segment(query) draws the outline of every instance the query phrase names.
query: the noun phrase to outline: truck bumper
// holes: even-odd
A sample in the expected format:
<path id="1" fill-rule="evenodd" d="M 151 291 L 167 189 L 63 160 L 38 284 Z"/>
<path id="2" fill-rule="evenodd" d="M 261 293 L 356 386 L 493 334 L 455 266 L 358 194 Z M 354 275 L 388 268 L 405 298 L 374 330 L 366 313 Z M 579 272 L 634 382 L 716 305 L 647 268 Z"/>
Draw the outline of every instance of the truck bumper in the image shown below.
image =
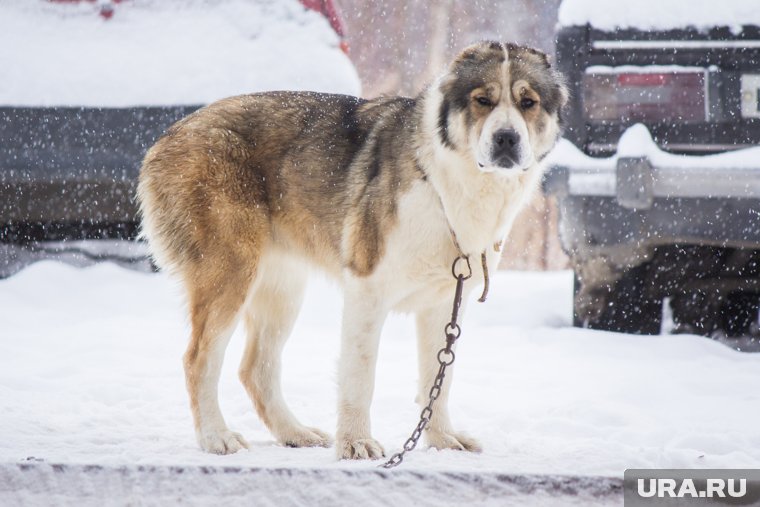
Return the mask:
<path id="1" fill-rule="evenodd" d="M 702 199 L 760 199 L 760 158 L 756 168 L 708 167 L 657 167 L 646 157 L 622 157 L 617 159 L 614 166 L 608 167 L 585 168 L 556 165 L 550 169 L 545 180 L 546 189 L 557 190 L 573 196 L 614 197 L 624 208 L 645 210 L 651 208 L 655 199 L 697 198 Z"/>
<path id="2" fill-rule="evenodd" d="M 657 150 L 656 146 L 645 144 L 642 153 L 624 153 L 605 159 L 588 157 L 565 140 L 558 150 L 550 156 L 550 168 L 544 180 L 544 192 L 558 196 L 560 212 L 560 228 L 563 247 L 572 256 L 583 255 L 605 247 L 622 246 L 639 251 L 659 244 L 690 243 L 720 246 L 760 248 L 760 147 L 717 155 L 701 156 L 679 156 Z"/>

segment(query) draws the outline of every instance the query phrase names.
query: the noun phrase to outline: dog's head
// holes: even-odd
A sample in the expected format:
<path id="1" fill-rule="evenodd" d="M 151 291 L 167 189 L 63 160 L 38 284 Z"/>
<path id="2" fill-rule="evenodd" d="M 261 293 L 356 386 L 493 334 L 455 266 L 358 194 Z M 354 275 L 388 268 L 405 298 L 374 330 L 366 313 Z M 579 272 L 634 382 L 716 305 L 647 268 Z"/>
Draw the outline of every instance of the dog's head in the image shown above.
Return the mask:
<path id="1" fill-rule="evenodd" d="M 561 75 L 552 68 L 545 54 L 537 50 L 509 43 L 481 42 L 465 49 L 451 64 L 446 75 L 438 83 L 441 99 L 438 114 L 438 138 L 445 148 L 468 153 L 482 172 L 518 173 L 534 166 L 552 149 L 560 134 L 561 110 L 569 97 Z"/>

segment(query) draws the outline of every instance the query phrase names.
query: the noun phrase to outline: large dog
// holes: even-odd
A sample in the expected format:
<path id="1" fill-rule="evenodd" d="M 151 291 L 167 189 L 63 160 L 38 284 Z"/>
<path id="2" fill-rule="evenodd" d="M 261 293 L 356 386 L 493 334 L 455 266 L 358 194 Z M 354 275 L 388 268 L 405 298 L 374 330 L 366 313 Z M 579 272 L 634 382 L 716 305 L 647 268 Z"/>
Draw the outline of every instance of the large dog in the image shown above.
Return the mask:
<path id="1" fill-rule="evenodd" d="M 390 310 L 416 313 L 419 359 L 419 401 L 424 406 L 438 367 L 436 354 L 444 342 L 443 327 L 449 321 L 455 282 L 451 274 L 451 262 L 462 253 L 479 260 L 483 251 L 491 268 L 499 261 L 493 245 L 505 237 L 521 207 L 538 186 L 541 175 L 540 161 L 554 145 L 560 133 L 560 112 L 568 97 L 565 86 L 542 52 L 513 44 L 482 42 L 465 49 L 436 83 L 416 98 L 382 98 L 369 101 L 347 96 L 312 93 L 274 92 L 233 97 L 211 104 L 173 125 L 147 153 L 140 173 L 139 196 L 145 234 L 158 265 L 178 275 L 186 288 L 193 334 L 183 362 L 198 442 L 205 451 L 225 454 L 248 446 L 241 435 L 229 430 L 218 406 L 217 385 L 225 347 L 240 317 L 246 325 L 247 342 L 239 373 L 259 416 L 280 443 L 290 446 L 329 446 L 332 440 L 325 432 L 302 425 L 285 405 L 280 386 L 280 354 L 298 313 L 309 266 L 319 267 L 341 282 L 345 295 L 339 371 L 339 395 L 336 446 L 338 458 L 380 458 L 384 448 L 371 436 L 369 416 L 379 335 Z M 478 442 L 453 430 L 446 407 L 449 374 L 425 434 L 427 443 L 436 448 L 479 450 Z M 474 275 L 465 285 L 465 295 L 484 279 L 478 262 L 473 262 Z"/>

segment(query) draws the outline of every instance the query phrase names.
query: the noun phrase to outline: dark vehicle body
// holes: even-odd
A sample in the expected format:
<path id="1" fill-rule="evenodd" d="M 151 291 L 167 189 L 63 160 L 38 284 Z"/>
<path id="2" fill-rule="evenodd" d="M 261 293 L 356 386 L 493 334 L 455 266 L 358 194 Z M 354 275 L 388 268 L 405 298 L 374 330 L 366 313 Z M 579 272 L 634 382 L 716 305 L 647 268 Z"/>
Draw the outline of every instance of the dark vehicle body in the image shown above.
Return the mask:
<path id="1" fill-rule="evenodd" d="M 138 172 L 145 150 L 172 124 L 200 106 L 162 107 L 98 108 L 86 107 L 0 107 L 0 260 L 0 278 L 11 275 L 30 263 L 43 258 L 70 259 L 80 257 L 80 263 L 102 260 L 110 260 L 150 268 L 144 249 L 111 241 L 95 246 L 86 240 L 135 240 L 139 231 L 139 220 L 135 198 Z"/>
<path id="2" fill-rule="evenodd" d="M 710 156 L 760 145 L 760 27 L 744 25 L 741 30 L 718 27 L 700 30 L 691 28 L 657 31 L 626 29 L 603 31 L 587 25 L 562 27 L 557 34 L 557 64 L 567 78 L 573 99 L 567 115 L 566 137 L 587 157 L 588 168 L 582 162 L 555 160 L 544 185 L 547 191 L 558 196 L 561 241 L 576 274 L 574 321 L 576 325 L 616 331 L 651 334 L 660 332 L 664 300 L 669 302 L 676 331 L 710 335 L 718 330 L 732 336 L 756 331 L 760 285 L 760 156 L 754 152 L 756 167 L 748 167 L 747 161 Z M 660 156 L 649 156 L 647 150 L 618 150 L 624 132 L 638 122 L 645 125 Z M 611 157 L 609 171 L 589 168 L 604 157 Z"/>

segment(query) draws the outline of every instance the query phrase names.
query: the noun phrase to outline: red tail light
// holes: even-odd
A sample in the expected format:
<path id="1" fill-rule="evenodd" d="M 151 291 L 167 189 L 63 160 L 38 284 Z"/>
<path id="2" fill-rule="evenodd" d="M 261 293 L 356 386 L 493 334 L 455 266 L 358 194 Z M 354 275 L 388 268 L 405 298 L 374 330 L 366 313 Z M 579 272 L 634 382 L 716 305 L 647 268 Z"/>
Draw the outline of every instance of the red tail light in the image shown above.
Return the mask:
<path id="1" fill-rule="evenodd" d="M 679 122 L 706 122 L 706 72 L 702 69 L 689 69 L 669 71 L 661 71 L 645 67 L 639 69 L 620 71 L 614 68 L 605 68 L 596 72 L 592 66 L 583 77 L 583 103 L 586 116 L 590 121 L 617 121 L 625 123 L 642 122 L 653 122 L 675 120 Z"/>

